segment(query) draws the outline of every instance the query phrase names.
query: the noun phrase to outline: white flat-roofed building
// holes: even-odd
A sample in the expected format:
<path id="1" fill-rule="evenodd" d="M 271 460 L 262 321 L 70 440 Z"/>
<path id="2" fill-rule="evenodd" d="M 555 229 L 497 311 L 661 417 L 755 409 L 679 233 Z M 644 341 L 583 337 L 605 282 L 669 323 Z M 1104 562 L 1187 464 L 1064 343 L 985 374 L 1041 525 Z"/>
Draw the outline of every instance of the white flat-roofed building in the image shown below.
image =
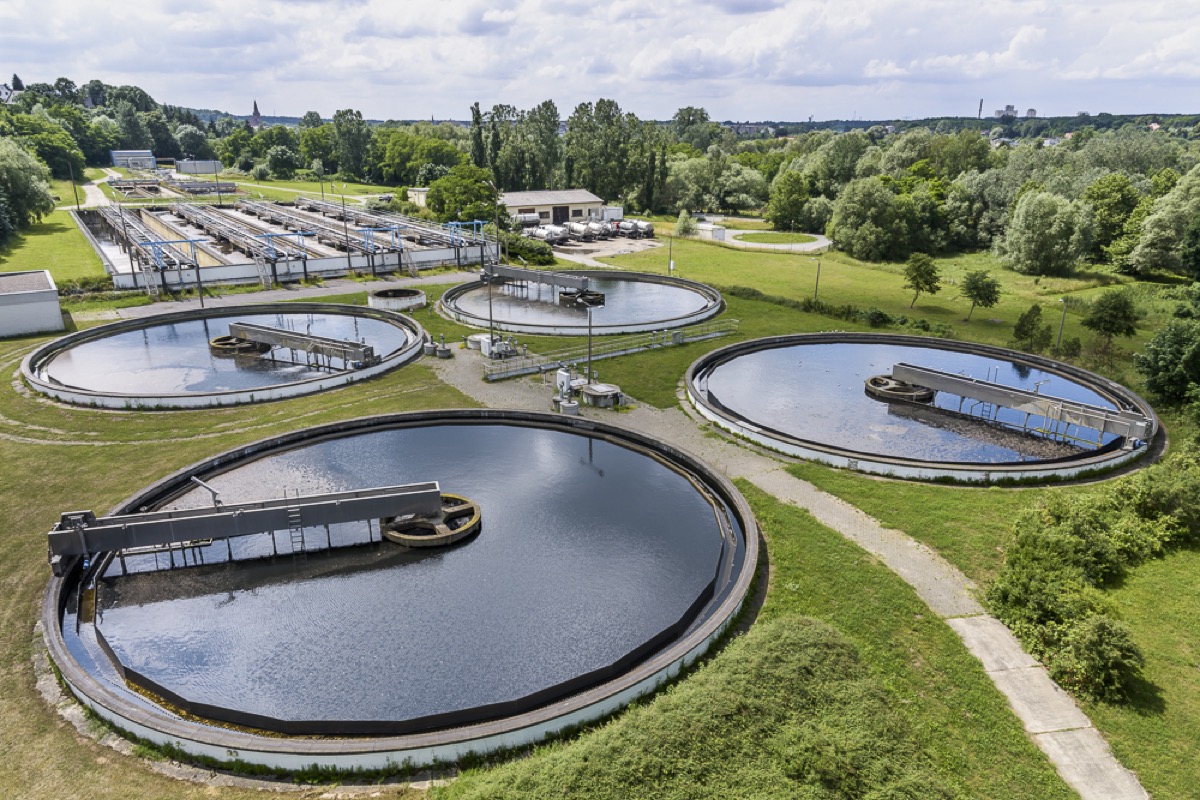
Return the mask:
<path id="1" fill-rule="evenodd" d="M 64 330 L 64 326 L 57 289 L 49 272 L 44 270 L 16 272 L 0 272 L 0 338 Z"/>
<path id="2" fill-rule="evenodd" d="M 523 191 L 502 193 L 500 200 L 510 216 L 521 214 L 538 214 L 542 224 L 563 224 L 573 221 L 585 221 L 590 218 L 600 219 L 604 218 L 604 204 L 601 198 L 584 189 Z"/>

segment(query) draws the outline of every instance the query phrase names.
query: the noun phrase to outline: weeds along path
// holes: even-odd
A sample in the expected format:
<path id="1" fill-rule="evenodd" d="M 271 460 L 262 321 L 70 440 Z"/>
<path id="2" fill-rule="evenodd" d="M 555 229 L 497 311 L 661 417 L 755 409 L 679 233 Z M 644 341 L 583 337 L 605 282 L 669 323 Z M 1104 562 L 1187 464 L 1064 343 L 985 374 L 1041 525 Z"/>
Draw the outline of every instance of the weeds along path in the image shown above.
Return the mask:
<path id="1" fill-rule="evenodd" d="M 842 500 L 786 472 L 786 462 L 764 450 L 753 449 L 716 432 L 705 420 L 693 416 L 680 388 L 679 407 L 658 409 L 640 404 L 626 414 L 581 407 L 579 413 L 656 436 L 703 458 L 731 478 L 743 478 L 782 501 L 806 509 L 816 520 L 867 550 L 910 585 L 930 608 L 951 627 L 1009 703 L 1027 733 L 1065 780 L 1085 800 L 1145 800 L 1148 796 L 1135 775 L 1120 764 L 1101 735 L 1071 697 L 1051 679 L 1046 669 L 1023 649 L 1011 632 L 980 605 L 974 583 L 937 553 L 902 532 L 884 527 L 880 522 Z M 553 390 L 541 377 L 490 383 L 481 380 L 482 358 L 476 351 L 458 350 L 454 359 L 433 364 L 439 377 L 487 407 L 546 410 Z"/>

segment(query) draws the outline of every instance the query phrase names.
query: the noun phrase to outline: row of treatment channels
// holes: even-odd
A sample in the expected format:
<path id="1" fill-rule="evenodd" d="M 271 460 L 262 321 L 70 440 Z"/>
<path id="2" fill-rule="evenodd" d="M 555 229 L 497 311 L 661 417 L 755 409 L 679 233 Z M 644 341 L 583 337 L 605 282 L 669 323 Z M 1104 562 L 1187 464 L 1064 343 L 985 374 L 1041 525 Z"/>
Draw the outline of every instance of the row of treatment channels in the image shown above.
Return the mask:
<path id="1" fill-rule="evenodd" d="M 441 266 L 477 265 L 496 259 L 497 240 L 483 233 L 483 223 L 436 223 L 386 211 L 301 196 L 289 204 L 243 199 L 220 205 L 178 202 L 163 206 L 105 206 L 99 209 L 73 212 L 119 289 L 142 289 L 152 294 L 219 283 L 276 283 L 345 275 L 350 272 L 375 273 L 403 272 L 414 275 L 420 270 Z"/>

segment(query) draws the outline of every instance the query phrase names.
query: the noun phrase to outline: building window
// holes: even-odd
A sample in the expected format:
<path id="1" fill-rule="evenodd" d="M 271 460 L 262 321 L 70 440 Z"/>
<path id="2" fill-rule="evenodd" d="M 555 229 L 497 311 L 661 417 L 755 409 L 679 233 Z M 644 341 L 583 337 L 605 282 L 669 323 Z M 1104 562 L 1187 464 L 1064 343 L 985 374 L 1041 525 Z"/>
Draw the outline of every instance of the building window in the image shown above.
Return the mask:
<path id="1" fill-rule="evenodd" d="M 538 213 L 539 219 L 546 220 L 550 219 L 550 213 L 547 211 L 543 211 Z"/>
<path id="2" fill-rule="evenodd" d="M 517 211 L 518 214 L 531 214 L 536 213 L 536 209 L 531 207 L 529 208 L 519 208 Z"/>
<path id="3" fill-rule="evenodd" d="M 583 216 L 582 209 L 573 209 L 570 215 L 574 218 L 579 218 Z"/>

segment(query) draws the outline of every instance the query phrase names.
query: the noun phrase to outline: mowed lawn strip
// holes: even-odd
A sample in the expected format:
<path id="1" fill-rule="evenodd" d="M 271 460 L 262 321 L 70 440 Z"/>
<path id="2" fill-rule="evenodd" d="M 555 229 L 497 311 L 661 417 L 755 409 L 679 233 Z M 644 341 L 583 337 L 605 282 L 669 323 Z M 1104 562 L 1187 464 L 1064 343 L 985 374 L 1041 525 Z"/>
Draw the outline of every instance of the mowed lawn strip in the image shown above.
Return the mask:
<path id="1" fill-rule="evenodd" d="M 84 277 L 102 277 L 106 274 L 100 258 L 65 210 L 57 210 L 48 215 L 40 222 L 23 231 L 6 248 L 0 248 L 0 271 L 49 270 L 56 283 L 60 285 L 67 281 Z"/>

